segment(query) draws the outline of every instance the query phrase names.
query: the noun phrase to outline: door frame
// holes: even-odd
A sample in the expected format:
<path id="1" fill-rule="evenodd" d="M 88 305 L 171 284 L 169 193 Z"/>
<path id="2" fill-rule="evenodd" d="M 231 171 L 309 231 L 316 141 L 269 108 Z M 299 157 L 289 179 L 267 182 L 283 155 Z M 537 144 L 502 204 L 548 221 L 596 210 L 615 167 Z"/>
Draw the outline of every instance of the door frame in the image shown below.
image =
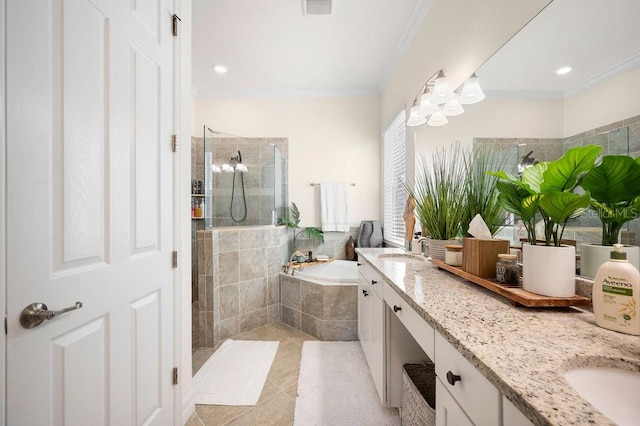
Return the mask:
<path id="1" fill-rule="evenodd" d="M 178 268 L 174 274 L 174 334 L 175 338 L 174 353 L 175 364 L 179 369 L 178 385 L 174 397 L 175 415 L 174 422 L 177 426 L 185 424 L 195 410 L 192 388 L 191 287 L 191 214 L 190 210 L 191 182 L 191 143 L 193 106 L 191 92 L 191 42 L 192 0 L 173 0 L 173 9 L 180 18 L 178 29 L 179 36 L 174 38 L 174 108 L 173 112 L 174 130 L 178 140 L 178 147 L 174 159 L 174 246 L 178 253 Z"/>
<path id="2" fill-rule="evenodd" d="M 3 330 L 0 331 L 0 385 L 0 425 L 5 425 L 6 421 L 6 396 L 5 392 L 6 384 L 6 335 L 4 331 L 4 320 L 6 313 L 6 217 L 7 210 L 6 205 L 6 120 L 5 65 L 5 15 L 6 1 L 0 2 L 0 100 L 0 129 L 4 129 L 0 133 L 0 249 L 0 271 L 4 271 L 0 275 L 0 313 L 2 313 L 2 326 Z"/>

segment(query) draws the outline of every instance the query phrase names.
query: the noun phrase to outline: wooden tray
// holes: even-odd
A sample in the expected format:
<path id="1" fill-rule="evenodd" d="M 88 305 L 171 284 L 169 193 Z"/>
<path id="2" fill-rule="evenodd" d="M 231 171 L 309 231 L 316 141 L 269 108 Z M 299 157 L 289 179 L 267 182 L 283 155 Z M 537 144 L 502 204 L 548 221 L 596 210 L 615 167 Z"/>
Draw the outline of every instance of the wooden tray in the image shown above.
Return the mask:
<path id="1" fill-rule="evenodd" d="M 313 266 L 314 265 L 325 264 L 333 261 L 333 258 L 329 258 L 328 260 L 322 261 L 305 262 L 299 263 L 292 262 L 291 265 L 292 268 L 297 269 L 301 267 Z"/>
<path id="2" fill-rule="evenodd" d="M 442 261 L 432 259 L 431 262 L 438 267 L 468 280 L 504 297 L 509 299 L 516 305 L 528 307 L 557 307 L 580 306 L 589 306 L 591 302 L 590 298 L 576 295 L 569 297 L 554 297 L 538 295 L 527 291 L 520 287 L 500 285 L 494 280 L 484 279 L 466 272 L 459 267 L 448 265 Z"/>

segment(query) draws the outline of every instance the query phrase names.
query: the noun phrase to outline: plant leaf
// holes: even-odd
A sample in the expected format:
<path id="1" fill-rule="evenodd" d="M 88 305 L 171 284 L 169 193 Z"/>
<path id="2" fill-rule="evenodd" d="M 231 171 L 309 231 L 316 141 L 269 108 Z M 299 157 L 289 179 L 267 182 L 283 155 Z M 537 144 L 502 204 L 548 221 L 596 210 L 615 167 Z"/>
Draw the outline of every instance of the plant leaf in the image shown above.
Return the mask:
<path id="1" fill-rule="evenodd" d="M 539 205 L 553 222 L 561 224 L 571 218 L 579 216 L 590 204 L 590 194 L 587 192 L 581 195 L 569 192 L 548 192 L 540 195 Z"/>
<path id="2" fill-rule="evenodd" d="M 290 210 L 291 214 L 292 222 L 294 222 L 296 226 L 299 224 L 300 220 L 300 214 L 299 210 L 297 206 L 294 202 L 291 202 L 291 208 Z"/>
<path id="3" fill-rule="evenodd" d="M 636 197 L 640 196 L 640 165 L 630 157 L 621 155 L 609 155 L 603 157 L 601 164 L 593 169 L 585 175 L 581 182 L 582 187 L 591 193 L 592 198 L 601 203 L 607 204 L 612 209 L 614 204 L 625 203 L 623 204 L 631 203 Z"/>
<path id="4" fill-rule="evenodd" d="M 324 243 L 324 236 L 323 231 L 318 228 L 312 227 L 305 227 L 305 232 L 309 240 L 316 240 L 320 242 L 320 243 Z"/>
<path id="5" fill-rule="evenodd" d="M 543 175 L 543 179 L 540 185 L 540 192 L 544 193 L 551 192 L 555 192 L 572 191 L 576 186 L 580 178 L 586 173 L 592 169 L 603 147 L 596 145 L 588 145 L 569 149 L 561 158 L 554 161 L 548 162 L 548 166 Z"/>
<path id="6" fill-rule="evenodd" d="M 529 167 L 528 167 L 523 171 L 522 176 L 522 180 L 523 184 L 530 188 L 532 194 L 540 192 L 540 190 L 543 180 L 544 173 L 547 171 L 549 163 L 547 162 L 541 162 Z"/>

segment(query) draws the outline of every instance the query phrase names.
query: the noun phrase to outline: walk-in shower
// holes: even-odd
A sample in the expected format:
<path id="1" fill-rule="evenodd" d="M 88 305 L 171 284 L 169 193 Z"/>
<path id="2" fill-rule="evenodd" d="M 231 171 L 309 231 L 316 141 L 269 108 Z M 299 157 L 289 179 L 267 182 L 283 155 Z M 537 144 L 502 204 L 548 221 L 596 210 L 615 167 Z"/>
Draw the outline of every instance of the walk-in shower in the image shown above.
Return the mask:
<path id="1" fill-rule="evenodd" d="M 267 138 L 244 138 L 223 133 L 204 126 L 203 160 L 204 170 L 204 212 L 205 228 L 237 226 L 275 225 L 278 217 L 283 215 L 287 205 L 286 194 L 286 157 L 282 154 L 286 150 L 287 140 L 283 138 L 279 139 Z"/>

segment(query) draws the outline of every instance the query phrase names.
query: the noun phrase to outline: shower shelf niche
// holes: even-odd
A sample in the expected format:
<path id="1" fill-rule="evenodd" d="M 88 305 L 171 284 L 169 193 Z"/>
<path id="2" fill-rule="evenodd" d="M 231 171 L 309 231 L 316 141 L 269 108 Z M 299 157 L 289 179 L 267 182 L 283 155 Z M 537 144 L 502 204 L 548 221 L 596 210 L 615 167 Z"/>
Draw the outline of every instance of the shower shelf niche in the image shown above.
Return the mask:
<path id="1" fill-rule="evenodd" d="M 204 214 L 204 206 L 200 208 L 202 215 L 198 216 L 194 216 L 193 210 L 192 213 L 191 220 L 203 220 L 205 219 Z M 198 199 L 203 199 L 200 203 L 201 205 L 204 200 L 205 195 L 203 194 L 192 193 L 190 197 Z"/>

